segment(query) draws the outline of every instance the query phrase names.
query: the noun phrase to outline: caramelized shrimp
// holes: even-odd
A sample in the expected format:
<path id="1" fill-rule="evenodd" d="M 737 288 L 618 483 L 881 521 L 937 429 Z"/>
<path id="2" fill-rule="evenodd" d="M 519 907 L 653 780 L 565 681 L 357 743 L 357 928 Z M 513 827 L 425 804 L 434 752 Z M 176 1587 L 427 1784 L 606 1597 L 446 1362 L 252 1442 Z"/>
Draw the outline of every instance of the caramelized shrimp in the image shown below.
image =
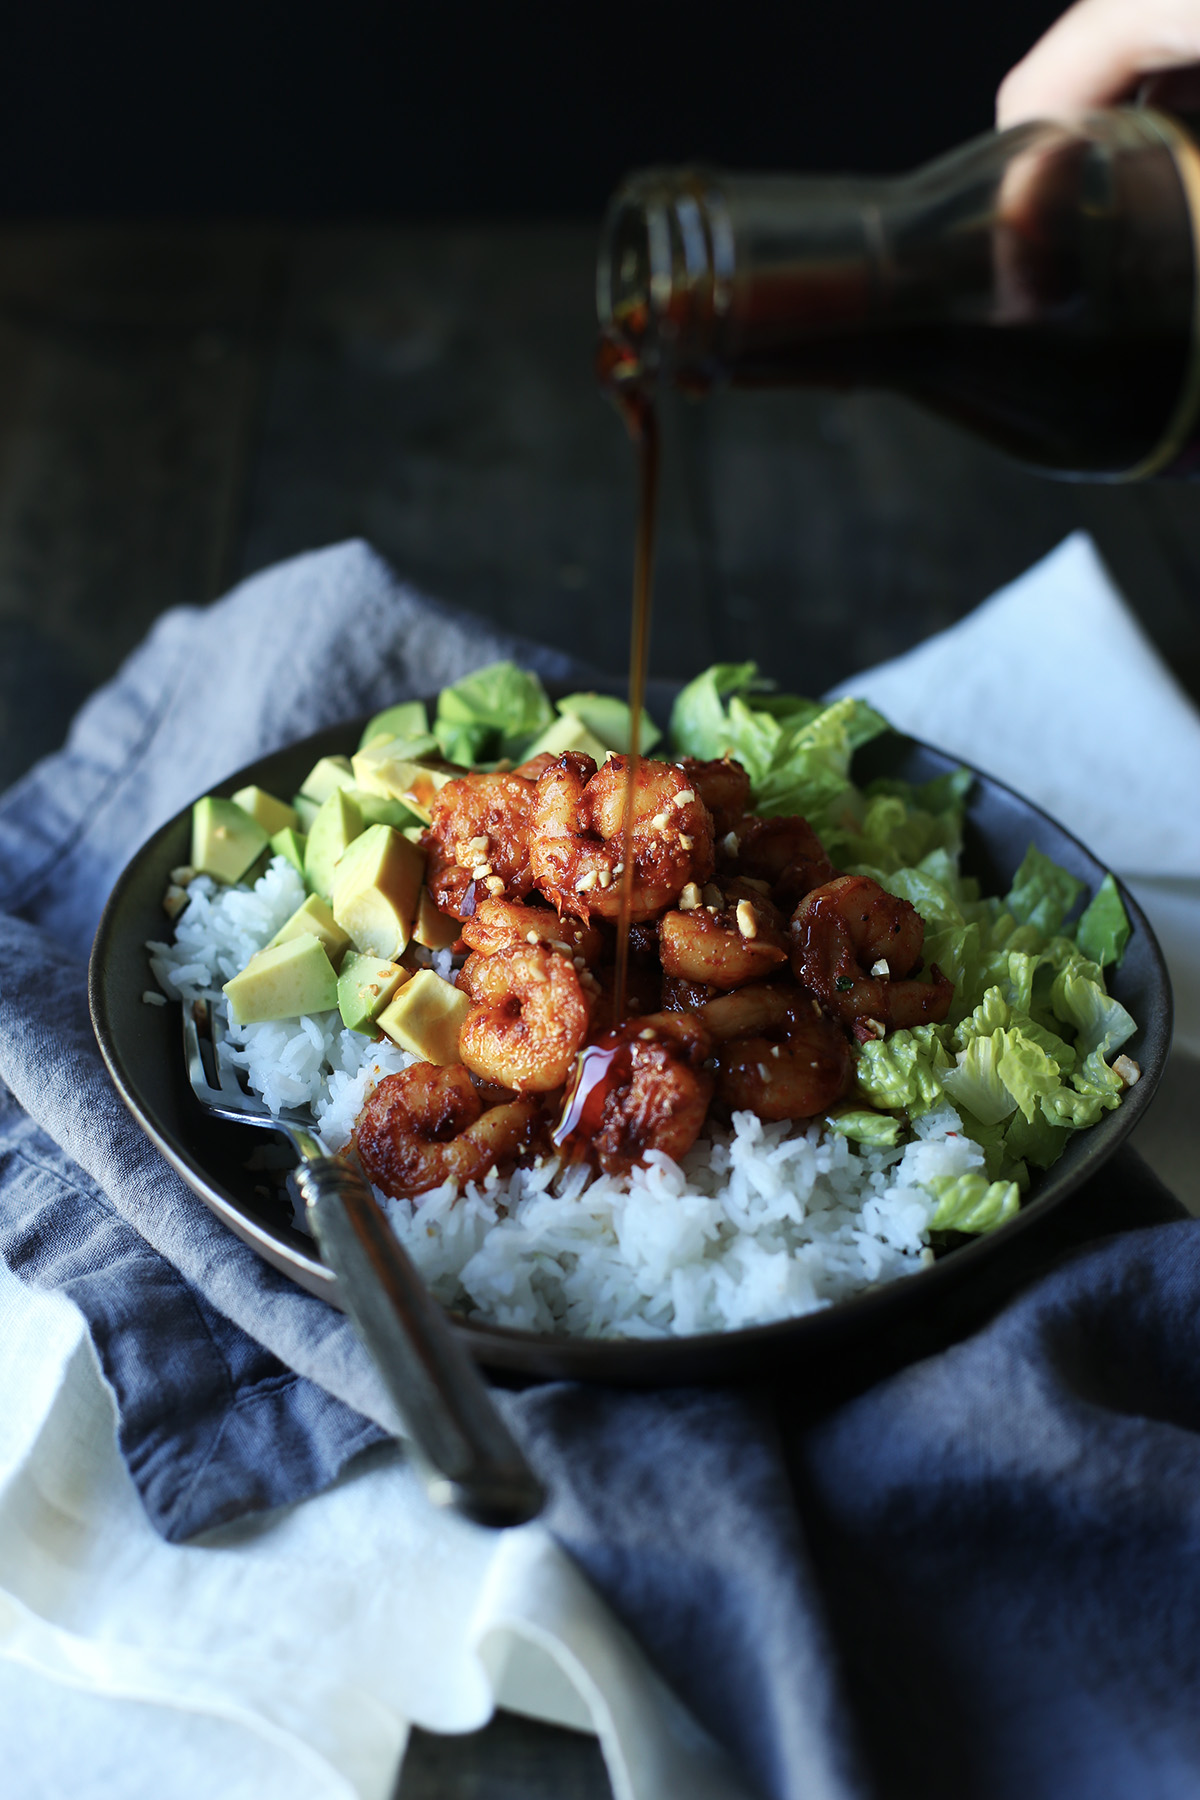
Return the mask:
<path id="1" fill-rule="evenodd" d="M 605 943 L 599 929 L 569 915 L 561 918 L 548 907 L 488 898 L 479 902 L 473 915 L 463 924 L 462 939 L 470 948 L 489 955 L 525 944 L 541 943 L 572 958 L 581 957 L 586 964 L 595 964 L 602 952 Z"/>
<path id="2" fill-rule="evenodd" d="M 422 840 L 427 854 L 427 884 L 439 910 L 465 920 L 484 897 L 523 900 L 534 884 L 529 861 L 530 821 L 536 786 L 512 773 L 472 773 L 444 784 L 430 804 L 431 823 Z"/>
<path id="3" fill-rule="evenodd" d="M 722 861 L 731 865 L 739 874 L 765 880 L 776 903 L 789 910 L 807 892 L 832 880 L 836 872 L 814 830 L 805 819 L 797 815 L 771 818 L 747 818 L 718 841 Z"/>
<path id="4" fill-rule="evenodd" d="M 629 1021 L 608 1032 L 584 1053 L 576 1086 L 568 1095 L 563 1125 L 555 1136 L 560 1144 L 594 1154 L 607 1174 L 626 1174 L 653 1149 L 678 1160 L 692 1147 L 702 1127 L 713 1088 L 713 1075 L 706 1066 L 712 1049 L 710 1034 L 693 1014 L 673 1012 L 653 1014 Z"/>
<path id="5" fill-rule="evenodd" d="M 724 990 L 762 979 L 787 961 L 787 943 L 778 911 L 756 886 L 734 879 L 723 894 L 713 883 L 706 886 L 701 903 L 665 913 L 659 925 L 661 961 L 666 975 Z"/>
<path id="6" fill-rule="evenodd" d="M 356 1143 L 361 1163 L 374 1184 L 395 1197 L 416 1195 L 452 1179 L 460 1184 L 481 1180 L 492 1168 L 512 1162 L 531 1145 L 541 1120 L 537 1102 L 523 1098 L 486 1109 L 465 1068 L 455 1065 L 446 1067 L 423 1063 L 381 1080 L 366 1102 L 357 1124 Z"/>
<path id="7" fill-rule="evenodd" d="M 697 1007 L 697 1014 L 716 1043 L 720 1044 L 737 1037 L 772 1031 L 784 1032 L 801 1010 L 813 1015 L 822 1012 L 818 1002 L 791 985 L 755 984 L 717 997 Z"/>
<path id="8" fill-rule="evenodd" d="M 925 925 L 914 907 L 865 876 L 843 875 L 810 893 L 799 904 L 791 922 L 792 968 L 798 981 L 813 992 L 835 1016 L 861 1036 L 878 1037 L 884 1030 L 940 1021 L 948 1013 L 954 986 L 933 966 L 929 983 L 905 978 L 920 963 Z"/>
<path id="9" fill-rule="evenodd" d="M 615 919 L 620 911 L 624 850 L 624 825 L 627 758 L 614 754 L 597 774 L 593 760 L 579 752 L 567 752 L 551 765 L 537 784 L 531 836 L 531 862 L 536 886 L 561 912 Z M 632 852 L 634 859 L 631 919 L 641 922 L 663 912 L 689 881 L 706 882 L 713 866 L 711 823 L 707 810 L 681 770 L 662 762 L 639 762 L 634 780 Z"/>
<path id="10" fill-rule="evenodd" d="M 522 1093 L 550 1091 L 563 1085 L 588 1032 L 591 1005 L 571 959 L 539 943 L 518 945 L 489 955 L 473 953 L 458 975 L 458 984 L 476 1004 L 459 1029 L 459 1053 L 466 1066 L 485 1079 Z"/>
<path id="11" fill-rule="evenodd" d="M 528 781 L 536 783 L 544 772 L 555 762 L 556 758 L 554 751 L 542 751 L 513 769 L 513 774 Z"/>
<path id="12" fill-rule="evenodd" d="M 841 1028 L 826 1014 L 800 1006 L 788 1022 L 785 1036 L 740 1036 L 722 1045 L 718 1052 L 717 1096 L 732 1110 L 750 1110 L 766 1121 L 809 1118 L 825 1112 L 842 1098 L 852 1083 L 854 1065 L 850 1044 Z"/>
<path id="13" fill-rule="evenodd" d="M 744 767 L 731 757 L 708 761 L 684 756 L 676 765 L 686 776 L 713 818 L 714 835 L 722 837 L 739 824 L 751 804 L 751 789 L 749 777 Z"/>

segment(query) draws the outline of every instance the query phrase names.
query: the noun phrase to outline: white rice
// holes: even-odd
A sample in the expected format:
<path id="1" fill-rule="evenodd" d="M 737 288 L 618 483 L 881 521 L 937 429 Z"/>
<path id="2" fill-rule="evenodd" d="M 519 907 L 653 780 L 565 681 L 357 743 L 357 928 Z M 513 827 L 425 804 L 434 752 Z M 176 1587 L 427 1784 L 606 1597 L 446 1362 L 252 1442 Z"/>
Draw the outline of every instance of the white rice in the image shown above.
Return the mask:
<path id="1" fill-rule="evenodd" d="M 459 1190 L 451 1181 L 411 1202 L 380 1196 L 394 1227 L 436 1295 L 447 1304 L 515 1329 L 586 1336 L 658 1337 L 730 1329 L 804 1314 L 923 1267 L 930 1260 L 929 1223 L 937 1204 L 925 1185 L 931 1178 L 982 1169 L 983 1155 L 945 1100 L 915 1123 L 915 1141 L 893 1149 L 863 1148 L 818 1125 L 766 1124 L 751 1113 L 736 1113 L 728 1130 L 713 1121 L 680 1164 L 656 1151 L 626 1180 L 554 1157 Z M 344 1029 L 338 1012 L 241 1027 L 229 1020 L 230 1055 L 272 1109 L 309 1106 L 329 1147 L 344 1147 L 371 1086 L 418 1060 L 396 1046 Z M 186 1000 L 204 995 L 229 1019 L 222 988 L 306 898 L 301 877 L 285 859 L 276 857 L 252 890 L 221 887 L 205 876 L 192 881 L 173 945 L 151 944 L 151 969 L 165 993 Z M 429 960 L 443 978 L 451 976 L 451 954 L 441 951 Z"/>

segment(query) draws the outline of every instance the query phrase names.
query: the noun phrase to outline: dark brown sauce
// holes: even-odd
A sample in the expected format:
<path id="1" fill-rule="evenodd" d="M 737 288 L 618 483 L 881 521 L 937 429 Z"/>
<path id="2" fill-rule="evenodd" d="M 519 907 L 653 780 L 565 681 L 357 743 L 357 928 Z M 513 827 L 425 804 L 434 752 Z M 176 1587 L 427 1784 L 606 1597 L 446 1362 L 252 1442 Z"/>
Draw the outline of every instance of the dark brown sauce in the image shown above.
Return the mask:
<path id="1" fill-rule="evenodd" d="M 574 1138 L 579 1146 L 585 1146 L 595 1136 L 601 1121 L 605 1099 L 614 1088 L 627 1081 L 632 1067 L 632 1046 L 628 1041 L 615 1044 L 608 1042 L 585 1047 L 578 1057 L 574 1074 L 568 1086 L 561 1115 L 550 1136 L 556 1149 L 564 1149 Z"/>
<path id="2" fill-rule="evenodd" d="M 638 465 L 638 507 L 635 539 L 628 686 L 630 734 L 626 779 L 620 906 L 617 927 L 613 1020 L 617 1026 L 625 1020 L 627 1004 L 629 934 L 635 873 L 633 847 L 634 796 L 640 753 L 640 739 L 649 650 L 659 462 L 659 438 L 652 394 L 642 377 L 642 368 L 627 341 L 616 332 L 602 335 L 597 355 L 597 374 L 603 388 L 616 404 L 635 445 Z"/>

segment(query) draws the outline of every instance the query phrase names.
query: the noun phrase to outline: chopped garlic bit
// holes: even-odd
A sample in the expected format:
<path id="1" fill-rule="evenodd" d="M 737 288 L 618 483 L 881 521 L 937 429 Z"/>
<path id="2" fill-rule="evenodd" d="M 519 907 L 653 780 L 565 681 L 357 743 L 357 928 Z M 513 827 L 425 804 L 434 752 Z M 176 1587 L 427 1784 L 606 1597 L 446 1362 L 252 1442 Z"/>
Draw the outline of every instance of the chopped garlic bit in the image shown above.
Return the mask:
<path id="1" fill-rule="evenodd" d="M 888 979 L 890 976 L 890 966 L 886 958 L 880 958 L 871 966 L 870 973 L 873 977 Z"/>

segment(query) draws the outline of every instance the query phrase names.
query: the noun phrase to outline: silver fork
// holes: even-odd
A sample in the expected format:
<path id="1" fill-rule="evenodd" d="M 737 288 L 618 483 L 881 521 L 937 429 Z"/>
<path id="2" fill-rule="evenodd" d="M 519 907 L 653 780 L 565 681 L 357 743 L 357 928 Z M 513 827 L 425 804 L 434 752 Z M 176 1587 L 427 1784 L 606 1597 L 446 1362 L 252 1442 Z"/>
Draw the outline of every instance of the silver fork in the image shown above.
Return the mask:
<path id="1" fill-rule="evenodd" d="M 273 1115 L 218 1052 L 224 1028 L 206 999 L 183 1004 L 184 1047 L 190 1082 L 200 1104 L 214 1116 L 279 1132 L 289 1139 L 301 1159 L 293 1176 L 305 1206 L 308 1224 L 326 1262 L 335 1271 L 346 1310 L 373 1358 L 417 1454 L 431 1498 L 486 1526 L 501 1527 L 522 1524 L 540 1513 L 545 1493 L 500 1415 L 483 1380 L 390 1227 L 367 1181 L 347 1159 L 331 1154 L 315 1130 L 310 1115 L 293 1110 Z"/>

